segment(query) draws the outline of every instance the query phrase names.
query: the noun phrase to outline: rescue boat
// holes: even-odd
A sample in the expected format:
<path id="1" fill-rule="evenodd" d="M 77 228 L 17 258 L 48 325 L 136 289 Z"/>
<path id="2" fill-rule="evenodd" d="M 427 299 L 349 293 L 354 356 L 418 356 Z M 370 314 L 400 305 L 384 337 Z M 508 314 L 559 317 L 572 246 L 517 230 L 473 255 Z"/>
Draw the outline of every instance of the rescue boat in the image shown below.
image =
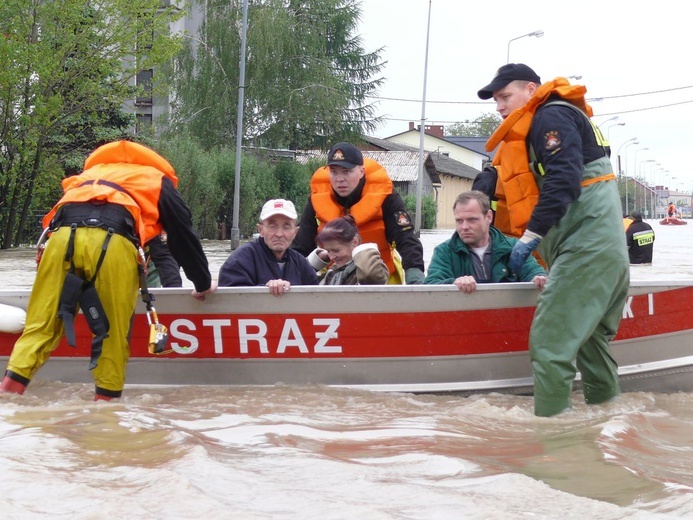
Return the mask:
<path id="1" fill-rule="evenodd" d="M 687 225 L 687 221 L 677 217 L 666 217 L 658 222 L 661 225 Z"/>
<path id="2" fill-rule="evenodd" d="M 472 296 L 461 293 L 455 286 L 364 286 L 294 287 L 282 297 L 272 297 L 264 287 L 220 288 L 202 303 L 189 296 L 189 289 L 153 289 L 156 316 L 168 330 L 167 347 L 172 351 L 164 355 L 149 354 L 150 328 L 146 306 L 140 301 L 135 318 L 127 376 L 127 385 L 324 385 L 382 391 L 425 393 L 532 392 L 533 379 L 528 350 L 528 337 L 538 292 L 531 283 L 482 284 Z M 611 347 L 618 363 L 623 391 L 693 392 L 693 282 L 632 282 L 619 331 Z M 74 349 L 63 340 L 36 377 L 45 380 L 92 383 L 89 367 L 91 334 L 81 313 L 76 320 L 77 345 Z M 30 290 L 0 291 L 0 304 L 25 310 Z M 0 333 L 0 362 L 4 365 L 19 334 L 16 330 Z"/>

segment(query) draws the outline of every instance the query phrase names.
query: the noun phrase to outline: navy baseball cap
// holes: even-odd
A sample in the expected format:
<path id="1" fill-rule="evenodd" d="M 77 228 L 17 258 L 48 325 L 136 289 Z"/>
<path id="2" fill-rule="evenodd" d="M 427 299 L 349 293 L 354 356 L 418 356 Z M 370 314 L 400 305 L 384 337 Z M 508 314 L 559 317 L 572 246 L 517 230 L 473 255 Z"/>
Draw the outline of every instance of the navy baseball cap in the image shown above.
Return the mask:
<path id="1" fill-rule="evenodd" d="M 541 84 L 540 78 L 533 69 L 524 64 L 518 64 L 513 63 L 504 65 L 498 69 L 495 76 L 491 82 L 482 89 L 478 91 L 478 97 L 483 100 L 491 99 L 494 92 L 503 88 L 513 81 L 517 80 L 533 82 L 537 84 Z"/>
<path id="2" fill-rule="evenodd" d="M 364 165 L 363 156 L 360 150 L 351 144 L 345 142 L 341 142 L 332 146 L 328 154 L 328 158 L 327 165 L 337 165 L 348 169 L 352 169 L 356 166 Z"/>

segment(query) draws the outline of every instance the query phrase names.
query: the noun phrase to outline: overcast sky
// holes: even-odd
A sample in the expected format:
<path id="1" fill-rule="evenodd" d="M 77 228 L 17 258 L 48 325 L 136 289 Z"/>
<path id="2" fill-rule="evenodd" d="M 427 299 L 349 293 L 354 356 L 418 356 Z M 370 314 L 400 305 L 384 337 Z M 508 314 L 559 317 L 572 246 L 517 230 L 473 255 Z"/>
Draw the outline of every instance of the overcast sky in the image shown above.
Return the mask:
<path id="1" fill-rule="evenodd" d="M 558 76 L 581 75 L 582 79 L 570 81 L 586 85 L 588 99 L 594 110 L 594 119 L 611 141 L 613 158 L 620 152 L 623 169 L 645 174 L 650 181 L 689 191 L 693 189 L 693 42 L 693 27 L 684 3 L 671 0 L 638 3 L 621 0 L 583 0 L 579 2 L 545 2 L 433 0 L 362 0 L 362 19 L 359 32 L 368 52 L 384 46 L 382 55 L 387 64 L 382 72 L 386 80 L 379 94 L 378 111 L 387 121 L 372 135 L 385 137 L 407 130 L 409 121 L 421 122 L 427 24 L 430 3 L 431 13 L 425 112 L 426 124 L 448 124 L 475 118 L 485 112 L 495 112 L 495 103 L 479 101 L 476 92 L 490 81 L 498 67 L 506 63 L 509 50 L 510 61 L 527 63 L 546 81 Z M 537 30 L 544 30 L 544 36 L 515 38 Z M 639 144 L 626 143 L 635 136 Z"/>

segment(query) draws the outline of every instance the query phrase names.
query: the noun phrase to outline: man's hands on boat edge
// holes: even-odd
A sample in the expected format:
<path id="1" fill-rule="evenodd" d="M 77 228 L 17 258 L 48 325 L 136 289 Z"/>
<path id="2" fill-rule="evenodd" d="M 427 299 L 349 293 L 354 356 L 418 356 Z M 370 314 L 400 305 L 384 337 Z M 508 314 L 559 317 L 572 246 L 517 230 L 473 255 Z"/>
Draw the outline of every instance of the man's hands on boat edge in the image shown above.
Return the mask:
<path id="1" fill-rule="evenodd" d="M 462 292 L 466 294 L 471 294 L 475 292 L 477 287 L 477 282 L 473 276 L 461 276 L 454 280 L 453 284 Z M 548 277 L 541 275 L 536 275 L 532 280 L 532 281 L 537 289 L 542 290 L 546 283 Z"/>
<path id="2" fill-rule="evenodd" d="M 209 288 L 205 291 L 199 292 L 194 289 L 191 293 L 192 296 L 198 300 L 204 301 L 207 295 L 211 294 L 216 291 L 217 287 L 217 281 L 212 280 Z"/>
<path id="3" fill-rule="evenodd" d="M 290 282 L 282 279 L 274 279 L 268 281 L 265 285 L 269 288 L 270 292 L 273 296 L 282 296 L 286 292 L 290 291 L 291 284 Z"/>

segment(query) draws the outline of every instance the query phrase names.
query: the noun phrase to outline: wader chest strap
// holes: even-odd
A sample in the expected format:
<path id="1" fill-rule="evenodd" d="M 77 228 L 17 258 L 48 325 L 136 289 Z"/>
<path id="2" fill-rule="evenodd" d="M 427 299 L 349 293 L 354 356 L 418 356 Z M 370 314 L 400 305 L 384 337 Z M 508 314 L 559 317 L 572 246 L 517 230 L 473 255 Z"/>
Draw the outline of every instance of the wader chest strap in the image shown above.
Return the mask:
<path id="1" fill-rule="evenodd" d="M 102 304 L 94 285 L 96 277 L 103 263 L 108 245 L 114 233 L 112 228 L 108 229 L 95 270 L 94 274 L 90 280 L 86 280 L 75 274 L 75 267 L 73 259 L 74 249 L 74 237 L 77 224 L 71 224 L 71 231 L 65 258 L 71 265 L 62 289 L 59 301 L 59 308 L 57 317 L 63 320 L 66 339 L 69 346 L 76 347 L 76 336 L 74 328 L 74 321 L 77 309 L 81 308 L 86 321 L 93 335 L 89 369 L 93 370 L 96 366 L 102 351 L 103 340 L 108 337 L 110 325 Z"/>

